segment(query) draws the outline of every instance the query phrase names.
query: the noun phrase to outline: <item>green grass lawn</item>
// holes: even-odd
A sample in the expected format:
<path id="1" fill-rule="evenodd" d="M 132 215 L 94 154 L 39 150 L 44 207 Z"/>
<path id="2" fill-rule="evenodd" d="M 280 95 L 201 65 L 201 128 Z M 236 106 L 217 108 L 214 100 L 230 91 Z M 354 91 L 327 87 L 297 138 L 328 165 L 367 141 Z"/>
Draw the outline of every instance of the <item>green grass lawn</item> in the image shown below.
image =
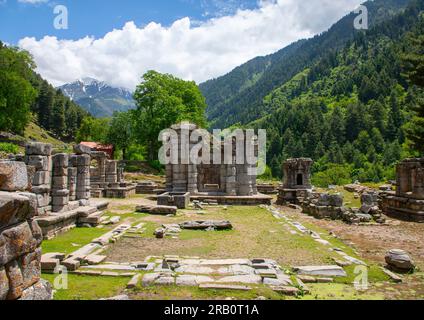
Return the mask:
<path id="1" fill-rule="evenodd" d="M 136 224 L 144 221 L 146 232 L 139 238 L 123 238 L 106 250 L 108 261 L 123 262 L 143 261 L 147 256 L 177 255 L 182 256 L 197 256 L 208 259 L 221 258 L 268 258 L 276 260 L 285 270 L 291 270 L 292 266 L 305 265 L 334 264 L 333 258 L 342 259 L 337 253 L 328 249 L 337 247 L 355 258 L 361 258 L 356 255 L 355 250 L 311 222 L 303 223 L 305 227 L 321 235 L 322 238 L 330 242 L 332 246 L 325 246 L 314 241 L 308 234 L 293 234 L 289 231 L 294 229 L 285 221 L 276 219 L 270 212 L 257 206 L 245 207 L 234 206 L 225 210 L 220 207 L 206 207 L 206 215 L 200 215 L 194 210 L 184 210 L 174 217 L 155 216 L 131 213 L 120 215 L 123 221 Z M 253 286 L 251 291 L 243 292 L 237 291 L 203 290 L 196 287 L 159 286 L 144 288 L 140 286 L 129 292 L 132 298 L 141 300 L 158 299 L 224 299 L 230 297 L 242 300 L 250 300 L 262 296 L 268 299 L 345 299 L 349 300 L 362 299 L 383 299 L 381 292 L 374 291 L 360 292 L 354 289 L 355 266 L 345 268 L 348 276 L 344 278 L 336 278 L 335 283 L 307 285 L 312 294 L 298 297 L 285 297 L 264 286 Z M 96 299 L 110 297 L 124 292 L 129 278 L 117 277 L 82 276 L 70 274 L 68 290 L 59 290 L 54 298 L 60 300 Z M 100 228 L 77 228 L 52 240 L 43 242 L 43 252 L 56 252 L 71 253 L 107 232 L 115 226 Z M 230 220 L 235 229 L 227 231 L 195 231 L 183 230 L 178 239 L 155 239 L 153 232 L 163 224 L 179 223 L 191 220 Z M 387 276 L 375 264 L 368 267 L 368 278 L 371 285 L 390 282 Z M 54 282 L 55 275 L 42 275 L 47 280 Z M 110 212 L 106 215 L 116 215 Z"/>
<path id="2" fill-rule="evenodd" d="M 42 246 L 42 252 L 45 253 L 59 252 L 60 253 L 69 254 L 88 244 L 93 240 L 99 237 L 108 232 L 108 228 L 74 228 L 68 232 L 59 236 L 52 240 L 47 240 L 43 241 Z"/>
<path id="3" fill-rule="evenodd" d="M 129 277 L 112 277 L 92 276 L 88 276 L 68 274 L 68 288 L 66 289 L 57 290 L 54 297 L 55 300 L 97 300 L 103 298 L 109 298 L 121 294 L 124 290 L 129 280 Z M 42 278 L 53 284 L 57 275 L 43 274 Z"/>

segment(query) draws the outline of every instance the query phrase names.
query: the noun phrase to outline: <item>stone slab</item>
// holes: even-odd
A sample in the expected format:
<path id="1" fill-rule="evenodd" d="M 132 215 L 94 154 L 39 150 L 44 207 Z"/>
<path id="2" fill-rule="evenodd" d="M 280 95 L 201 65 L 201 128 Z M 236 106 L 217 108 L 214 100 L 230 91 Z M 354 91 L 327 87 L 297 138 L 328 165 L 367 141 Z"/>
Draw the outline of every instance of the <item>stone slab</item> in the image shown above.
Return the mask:
<path id="1" fill-rule="evenodd" d="M 332 265 L 328 266 L 306 266 L 296 267 L 292 269 L 298 274 L 303 275 L 320 276 L 341 277 L 345 277 L 348 275 L 347 274 L 344 270 L 344 269 L 336 265 Z"/>

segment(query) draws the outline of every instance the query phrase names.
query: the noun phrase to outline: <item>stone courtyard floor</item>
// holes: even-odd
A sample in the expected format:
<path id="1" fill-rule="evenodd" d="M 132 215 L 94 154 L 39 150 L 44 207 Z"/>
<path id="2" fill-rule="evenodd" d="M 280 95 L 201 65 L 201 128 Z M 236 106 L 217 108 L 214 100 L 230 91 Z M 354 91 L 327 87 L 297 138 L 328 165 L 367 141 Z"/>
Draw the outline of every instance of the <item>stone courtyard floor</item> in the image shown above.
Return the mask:
<path id="1" fill-rule="evenodd" d="M 419 271 L 412 275 L 403 276 L 403 282 L 399 284 L 393 282 L 381 269 L 386 251 L 395 247 L 409 251 L 420 269 L 424 268 L 423 245 L 424 224 L 411 224 L 395 221 L 386 226 L 350 226 L 338 221 L 323 221 L 312 219 L 295 210 L 284 207 L 277 208 L 269 207 L 208 206 L 201 210 L 179 210 L 177 216 L 155 216 L 134 213 L 137 204 L 155 204 L 144 196 L 135 196 L 128 199 L 112 200 L 106 215 L 121 217 L 118 225 L 74 229 L 52 240 L 43 242 L 43 253 L 58 252 L 69 254 L 123 224 L 130 226 L 143 226 L 142 232 L 125 234 L 114 243 L 107 244 L 100 253 L 106 257 L 104 265 L 127 265 L 137 262 L 160 262 L 166 255 L 199 261 L 220 261 L 224 259 L 263 259 L 274 261 L 279 273 L 278 278 L 287 278 L 298 291 L 295 296 L 277 292 L 260 281 L 248 284 L 238 283 L 249 287 L 249 290 L 216 289 L 179 285 L 163 281 L 162 285 L 154 283 L 146 287 L 141 280 L 127 290 L 131 276 L 139 275 L 140 279 L 146 279 L 156 270 L 121 273 L 87 274 L 88 267 L 82 267 L 79 273 L 69 274 L 68 290 L 57 290 L 54 299 L 97 299 L 126 294 L 133 299 L 342 299 L 424 299 L 424 274 Z M 355 265 L 344 266 L 346 276 L 330 278 L 331 283 L 297 283 L 298 277 L 293 271 L 294 266 L 324 266 L 335 265 L 337 261 L 350 259 L 356 263 L 364 262 L 368 267 L 369 288 L 358 292 L 353 285 Z M 177 235 L 163 239 L 156 239 L 153 232 L 164 224 L 175 224 L 194 220 L 229 220 L 233 226 L 233 231 L 195 231 L 183 230 Z M 193 276 L 200 278 L 213 277 L 206 271 L 194 271 L 182 273 L 177 269 L 173 274 L 175 278 Z M 43 277 L 53 283 L 56 275 L 44 274 Z M 242 263 L 235 263 L 234 267 L 240 267 L 244 270 L 251 267 Z"/>

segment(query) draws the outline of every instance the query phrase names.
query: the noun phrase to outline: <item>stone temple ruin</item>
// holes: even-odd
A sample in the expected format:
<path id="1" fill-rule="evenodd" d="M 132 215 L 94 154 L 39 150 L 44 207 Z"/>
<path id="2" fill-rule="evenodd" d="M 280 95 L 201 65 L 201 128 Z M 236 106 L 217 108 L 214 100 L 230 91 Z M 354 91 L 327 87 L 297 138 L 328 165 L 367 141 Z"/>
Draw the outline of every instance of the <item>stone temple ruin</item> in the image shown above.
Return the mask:
<path id="1" fill-rule="evenodd" d="M 271 204 L 272 197 L 260 194 L 257 189 L 256 182 L 256 176 L 248 174 L 248 169 L 254 166 L 247 164 L 236 164 L 236 142 L 233 145 L 233 163 L 229 164 L 194 164 L 190 162 L 189 164 L 183 164 L 180 153 L 178 156 L 179 164 L 172 164 L 166 165 L 166 193 L 160 196 L 160 203 L 171 205 L 174 199 L 182 197 L 186 198 L 189 196 L 191 200 L 215 200 L 221 204 L 236 204 L 240 205 L 259 204 Z M 188 129 L 190 134 L 197 129 L 196 125 L 183 123 L 172 127 L 179 135 L 179 150 L 181 150 L 182 141 L 181 137 L 183 129 Z M 192 151 L 196 143 L 190 142 L 190 151 Z M 224 152 L 223 142 L 221 151 Z"/>
<path id="2" fill-rule="evenodd" d="M 90 173 L 91 196 L 94 198 L 99 198 L 103 197 L 108 198 L 126 198 L 136 193 L 136 185 L 127 183 L 124 181 L 123 168 L 119 166 L 119 162 L 114 160 L 109 160 L 106 153 L 101 151 L 90 151 L 91 162 Z M 81 149 L 84 146 L 80 146 Z"/>
<path id="3" fill-rule="evenodd" d="M 312 190 L 311 177 L 311 168 L 313 163 L 313 159 L 303 158 L 299 158 L 295 159 L 289 159 L 283 163 L 283 175 L 284 177 L 283 186 L 279 188 L 279 193 L 277 203 L 278 204 L 282 205 L 290 203 L 291 204 L 300 204 L 308 195 Z"/>
<path id="4" fill-rule="evenodd" d="M 28 170 L 24 162 L 6 161 L 0 161 L 0 300 L 50 300 L 52 296 L 52 290 L 49 283 L 41 279 L 41 245 L 43 238 L 42 231 L 35 220 L 45 208 L 44 197 L 30 192 L 31 187 L 30 180 L 34 178 L 34 169 Z"/>
<path id="5" fill-rule="evenodd" d="M 4 168 L 9 163 L 17 163 L 25 165 L 28 176 L 28 190 L 35 197 L 36 209 L 37 213 L 34 218 L 42 230 L 44 239 L 49 239 L 74 227 L 87 225 L 94 226 L 99 224 L 103 211 L 108 207 L 108 202 L 104 201 L 90 202 L 90 164 L 91 158 L 88 150 L 80 147 L 75 147 L 75 154 L 52 154 L 52 148 L 51 144 L 31 143 L 26 146 L 26 156 L 17 156 L 8 162 L 1 162 Z M 5 171 L 3 167 L 1 172 Z"/>
<path id="6" fill-rule="evenodd" d="M 382 203 L 381 205 L 384 213 L 389 216 L 400 219 L 418 222 L 424 222 L 424 158 L 418 159 L 407 159 L 401 162 L 397 167 L 396 192 L 389 191 L 382 195 Z"/>

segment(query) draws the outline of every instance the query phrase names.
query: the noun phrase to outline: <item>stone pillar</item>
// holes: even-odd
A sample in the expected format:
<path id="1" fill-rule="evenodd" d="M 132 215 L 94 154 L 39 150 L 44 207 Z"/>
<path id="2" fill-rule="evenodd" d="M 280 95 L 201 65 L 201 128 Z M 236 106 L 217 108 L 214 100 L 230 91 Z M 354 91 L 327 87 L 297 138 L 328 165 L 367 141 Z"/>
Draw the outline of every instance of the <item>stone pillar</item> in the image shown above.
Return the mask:
<path id="1" fill-rule="evenodd" d="M 67 211 L 68 207 L 69 200 L 68 179 L 68 174 L 69 158 L 68 154 L 57 154 L 53 156 L 53 167 L 52 174 L 53 172 L 52 185 L 52 189 L 51 193 L 52 197 L 52 212 L 58 212 Z"/>
<path id="2" fill-rule="evenodd" d="M 51 157 L 52 149 L 52 144 L 30 143 L 26 147 L 25 163 L 30 166 L 35 167 L 35 171 L 31 185 L 33 186 L 31 190 L 37 197 L 38 211 L 40 215 L 44 215 L 51 210 L 51 205 L 50 207 L 51 199 L 50 195 L 51 187 L 51 181 L 52 161 Z"/>
<path id="3" fill-rule="evenodd" d="M 415 184 L 413 190 L 413 194 L 414 198 L 422 200 L 424 200 L 424 168 L 418 168 L 416 171 Z"/>
<path id="4" fill-rule="evenodd" d="M 257 195 L 258 194 L 257 183 L 257 176 L 255 175 L 251 175 L 250 177 L 251 181 L 252 191 L 253 195 Z M 250 166 L 253 168 L 254 168 L 254 166 Z"/>
<path id="5" fill-rule="evenodd" d="M 75 201 L 76 199 L 76 195 L 77 175 L 77 168 L 75 167 L 69 167 L 68 170 L 68 183 L 69 197 L 69 201 Z"/>
<path id="6" fill-rule="evenodd" d="M 117 175 L 118 179 L 118 183 L 122 183 L 125 182 L 124 175 L 124 167 L 120 165 L 118 168 Z"/>
<path id="7" fill-rule="evenodd" d="M 237 165 L 237 173 L 238 193 L 236 193 L 240 196 L 252 196 L 253 192 L 251 178 L 248 174 L 248 165 Z"/>
<path id="8" fill-rule="evenodd" d="M 226 186 L 226 194 L 229 196 L 236 196 L 237 194 L 237 188 L 236 190 L 237 182 L 236 176 L 237 174 L 237 170 L 235 165 L 227 165 L 227 169 Z"/>
<path id="9" fill-rule="evenodd" d="M 107 183 L 112 184 L 116 184 L 118 181 L 118 177 L 117 172 L 118 170 L 117 161 L 113 160 L 109 160 L 105 161 L 105 179 Z"/>
<path id="10" fill-rule="evenodd" d="M 402 163 L 397 166 L 397 194 L 400 196 L 404 195 L 413 190 L 410 190 L 410 177 L 409 172 L 407 167 L 408 166 L 403 163 Z"/>
<path id="11" fill-rule="evenodd" d="M 166 171 L 166 191 L 168 192 L 172 192 L 173 190 L 173 167 L 171 164 L 167 164 L 165 169 Z"/>
<path id="12" fill-rule="evenodd" d="M 100 184 L 105 183 L 106 181 L 106 158 L 102 157 L 98 159 L 98 177 Z"/>
<path id="13" fill-rule="evenodd" d="M 81 205 L 88 205 L 90 197 L 90 163 L 91 159 L 89 155 L 77 155 L 77 176 L 76 199 L 81 201 Z"/>
<path id="14" fill-rule="evenodd" d="M 187 183 L 188 185 L 187 176 L 187 165 L 177 164 L 179 165 L 172 165 L 173 179 L 173 192 L 187 192 Z"/>
<path id="15" fill-rule="evenodd" d="M 198 193 L 198 176 L 197 165 L 191 164 L 192 165 L 188 165 L 188 180 L 187 191 L 191 194 L 193 195 Z"/>

